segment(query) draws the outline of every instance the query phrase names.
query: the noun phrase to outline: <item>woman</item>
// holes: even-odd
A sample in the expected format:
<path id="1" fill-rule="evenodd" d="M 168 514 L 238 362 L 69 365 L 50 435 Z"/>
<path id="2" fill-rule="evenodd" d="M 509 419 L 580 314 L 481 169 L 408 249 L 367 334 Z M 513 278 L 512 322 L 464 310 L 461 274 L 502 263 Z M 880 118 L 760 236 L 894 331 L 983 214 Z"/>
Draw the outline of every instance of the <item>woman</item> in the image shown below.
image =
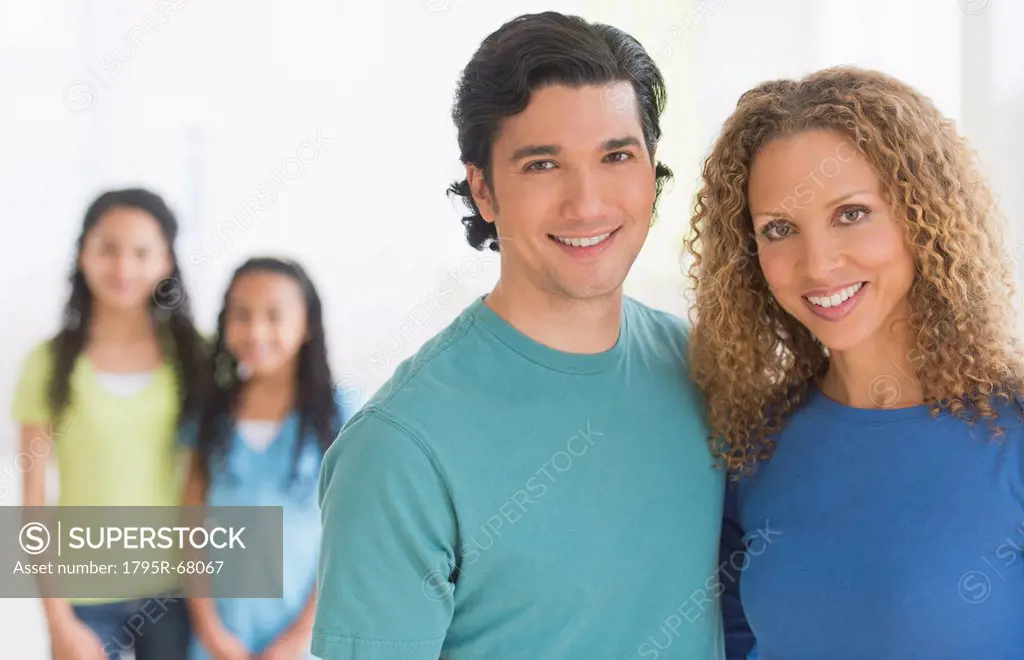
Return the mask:
<path id="1" fill-rule="evenodd" d="M 927 98 L 886 74 L 836 67 L 805 78 L 764 83 L 743 95 L 706 162 L 690 240 L 698 315 L 692 336 L 692 375 L 706 396 L 713 446 L 737 481 L 731 482 L 723 539 L 722 587 L 742 602 L 725 602 L 729 658 L 746 658 L 753 640 L 762 659 L 1014 658 L 1024 649 L 1024 557 L 1024 517 L 1022 367 L 1014 329 L 1012 269 L 1003 248 L 998 213 L 966 143 Z"/>
<path id="2" fill-rule="evenodd" d="M 89 206 L 78 238 L 63 326 L 55 337 L 39 342 L 24 361 L 13 409 L 15 419 L 21 424 L 21 451 L 40 457 L 38 440 L 46 438 L 44 456 L 52 454 L 60 473 L 59 506 L 179 506 L 182 494 L 181 452 L 175 443 L 180 414 L 199 405 L 207 386 L 207 359 L 202 342 L 193 325 L 173 247 L 178 227 L 175 217 L 160 196 L 140 188 L 105 192 Z M 178 590 L 178 576 L 140 575 L 129 578 L 138 589 L 139 598 L 47 598 L 43 602 L 55 660 L 119 658 L 122 650 L 133 648 L 137 660 L 171 660 L 185 657 L 189 635 L 187 614 L 181 599 L 161 599 L 159 616 L 142 630 L 129 624 L 155 608 L 148 596 Z M 46 505 L 46 460 L 34 461 L 24 476 L 24 506 Z"/>

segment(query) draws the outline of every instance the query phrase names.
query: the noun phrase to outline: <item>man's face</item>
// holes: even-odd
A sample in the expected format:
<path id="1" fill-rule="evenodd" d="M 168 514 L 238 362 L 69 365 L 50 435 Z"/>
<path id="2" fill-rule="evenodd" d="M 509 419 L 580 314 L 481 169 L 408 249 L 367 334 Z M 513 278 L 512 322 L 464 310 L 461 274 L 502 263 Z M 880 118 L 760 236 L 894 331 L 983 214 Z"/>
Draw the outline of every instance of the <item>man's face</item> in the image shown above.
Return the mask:
<path id="1" fill-rule="evenodd" d="M 526 110 L 504 120 L 491 152 L 491 188 L 487 186 L 481 171 L 470 165 L 467 175 L 482 218 L 496 225 L 501 251 L 501 278 L 505 286 L 528 287 L 550 298 L 586 300 L 617 293 L 645 241 L 651 222 L 655 197 L 655 169 L 652 156 L 646 148 L 633 88 L 628 82 L 576 87 L 556 85 L 535 89 Z"/>

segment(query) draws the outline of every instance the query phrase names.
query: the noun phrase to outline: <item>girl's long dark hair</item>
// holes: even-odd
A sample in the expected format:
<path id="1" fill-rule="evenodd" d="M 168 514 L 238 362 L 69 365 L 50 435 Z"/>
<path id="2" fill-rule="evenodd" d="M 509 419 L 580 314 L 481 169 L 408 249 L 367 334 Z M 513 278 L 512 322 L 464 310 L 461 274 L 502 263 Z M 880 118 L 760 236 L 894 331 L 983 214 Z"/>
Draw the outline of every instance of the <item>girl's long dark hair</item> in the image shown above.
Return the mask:
<path id="1" fill-rule="evenodd" d="M 260 272 L 282 274 L 295 280 L 303 293 L 307 314 L 308 339 L 299 349 L 296 397 L 296 406 L 299 417 L 299 433 L 291 472 L 294 479 L 296 462 L 306 443 L 315 441 L 321 452 L 325 452 L 340 431 L 341 422 L 328 358 L 321 301 L 315 287 L 303 268 L 297 263 L 270 257 L 259 257 L 248 260 L 235 271 L 228 286 L 218 318 L 213 354 L 216 384 L 200 415 L 196 441 L 197 453 L 204 480 L 209 483 L 211 475 L 221 466 L 233 433 L 239 398 L 245 382 L 238 374 L 239 363 L 225 345 L 226 319 L 231 292 L 239 278 L 249 273 Z"/>
<path id="2" fill-rule="evenodd" d="M 76 362 L 88 339 L 89 325 L 93 308 L 93 298 L 79 265 L 80 258 L 87 235 L 107 212 L 114 208 L 134 208 L 145 212 L 157 221 L 166 240 L 173 266 L 171 275 L 156 286 L 149 303 L 149 310 L 155 321 L 164 356 L 173 363 L 177 376 L 182 415 L 197 409 L 208 388 L 208 363 L 203 341 L 192 321 L 189 300 L 174 249 L 178 226 L 175 216 L 160 196 L 145 189 L 134 188 L 104 192 L 88 207 L 77 243 L 75 262 L 70 276 L 71 292 L 65 307 L 62 328 L 51 342 L 53 367 L 48 389 L 48 400 L 55 424 L 70 402 L 70 379 Z"/>

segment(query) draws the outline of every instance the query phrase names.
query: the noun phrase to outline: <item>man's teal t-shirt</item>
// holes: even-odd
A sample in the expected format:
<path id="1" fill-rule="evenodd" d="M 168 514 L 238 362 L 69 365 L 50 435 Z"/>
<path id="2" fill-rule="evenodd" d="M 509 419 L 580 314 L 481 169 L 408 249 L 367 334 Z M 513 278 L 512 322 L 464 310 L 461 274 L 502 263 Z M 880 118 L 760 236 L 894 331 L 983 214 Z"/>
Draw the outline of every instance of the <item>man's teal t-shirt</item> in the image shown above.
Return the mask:
<path id="1" fill-rule="evenodd" d="M 597 354 L 570 354 L 551 349 L 521 334 L 483 303 L 482 297 L 399 367 L 391 380 L 353 417 L 325 456 L 319 488 L 323 532 L 318 575 L 318 598 L 312 646 L 314 655 L 329 660 L 620 660 L 629 658 L 708 660 L 724 657 L 717 580 L 724 475 L 714 467 L 700 413 L 700 400 L 686 373 L 687 329 L 679 319 L 625 298 L 619 339 L 611 350 Z"/>

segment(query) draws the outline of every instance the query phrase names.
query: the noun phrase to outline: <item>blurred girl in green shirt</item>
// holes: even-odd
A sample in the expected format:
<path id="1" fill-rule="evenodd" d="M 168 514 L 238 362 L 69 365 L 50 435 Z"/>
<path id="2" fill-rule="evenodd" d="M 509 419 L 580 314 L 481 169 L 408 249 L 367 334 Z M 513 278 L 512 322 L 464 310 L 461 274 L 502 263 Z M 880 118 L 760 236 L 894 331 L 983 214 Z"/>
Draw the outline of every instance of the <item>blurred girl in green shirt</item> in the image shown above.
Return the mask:
<path id="1" fill-rule="evenodd" d="M 140 188 L 105 192 L 88 207 L 78 241 L 63 325 L 56 336 L 36 345 L 24 361 L 12 411 L 20 424 L 22 453 L 36 458 L 23 476 L 23 505 L 46 506 L 45 473 L 51 454 L 59 470 L 59 506 L 179 506 L 182 494 L 181 454 L 175 443 L 179 417 L 201 401 L 208 381 L 202 341 L 194 326 L 173 246 L 179 226 L 172 212 L 158 195 Z M 190 631 L 182 600 L 161 601 L 156 615 L 152 601 L 141 596 L 177 589 L 177 576 L 160 576 L 161 583 L 145 583 L 148 592 L 135 599 L 43 599 L 54 660 L 119 658 L 122 649 L 134 648 L 136 660 L 185 659 Z M 126 625 L 141 612 L 147 612 L 144 628 Z"/>

